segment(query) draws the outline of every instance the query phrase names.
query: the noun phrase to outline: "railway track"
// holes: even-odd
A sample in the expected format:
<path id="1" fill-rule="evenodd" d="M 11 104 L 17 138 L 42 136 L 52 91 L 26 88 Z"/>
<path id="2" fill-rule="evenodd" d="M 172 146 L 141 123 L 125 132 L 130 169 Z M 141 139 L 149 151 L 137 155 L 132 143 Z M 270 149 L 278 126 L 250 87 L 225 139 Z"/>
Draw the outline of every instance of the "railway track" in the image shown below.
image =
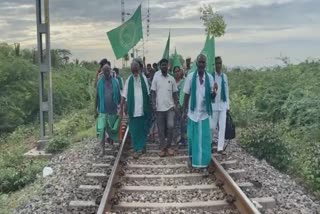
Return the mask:
<path id="1" fill-rule="evenodd" d="M 243 182 L 243 178 L 245 171 L 237 168 L 237 162 L 232 160 L 223 161 L 224 157 L 213 155 L 211 164 L 209 169 L 210 175 L 206 175 L 200 170 L 187 168 L 187 147 L 179 148 L 175 156 L 162 158 L 158 157 L 158 144 L 147 144 L 147 153 L 142 156 L 138 159 L 133 158 L 129 143 L 126 139 L 129 130 L 126 130 L 126 134 L 123 142 L 121 145 L 97 212 L 98 214 L 111 213 L 231 213 L 239 213 L 243 214 L 260 213 L 259 209 L 262 210 L 273 207 L 275 203 L 274 199 L 269 197 L 263 198 L 248 198 L 242 190 L 253 188 L 251 183 Z"/>
<path id="2" fill-rule="evenodd" d="M 158 157 L 158 145 L 154 144 L 147 144 L 147 153 L 143 155 L 138 159 L 132 158 L 132 152 L 128 139 L 128 128 L 124 126 L 121 128 L 125 130 L 123 140 L 118 149 L 117 153 L 110 154 L 104 157 L 101 162 L 92 164 L 92 171 L 87 174 L 88 180 L 83 185 L 79 186 L 79 191 L 86 192 L 86 196 L 78 198 L 79 200 L 71 201 L 69 205 L 72 213 L 96 213 L 100 214 L 111 213 L 223 213 L 235 214 L 239 213 L 243 214 L 260 213 L 260 210 L 271 208 L 275 205 L 274 199 L 269 197 L 263 198 L 248 198 L 244 193 L 254 186 L 244 180 L 245 171 L 237 168 L 237 162 L 233 160 L 226 160 L 226 157 L 213 154 L 209 169 L 210 175 L 206 175 L 200 170 L 187 168 L 187 146 L 179 148 L 175 156 L 162 158 Z"/>
<path id="3" fill-rule="evenodd" d="M 74 195 L 74 199 L 70 201 L 68 208 L 68 213 L 81 213 L 85 214 L 90 213 L 96 213 L 104 195 L 105 189 L 110 189 L 107 187 L 109 178 L 112 174 L 113 166 L 117 165 L 116 161 L 118 156 L 120 156 L 119 150 L 121 144 L 116 143 L 113 145 L 107 144 L 105 149 L 106 155 L 99 157 L 97 156 L 91 164 L 90 171 L 87 172 L 84 177 L 86 178 L 81 181 L 82 184 L 75 190 Z M 122 128 L 123 134 L 126 130 L 126 126 L 128 121 L 127 117 L 123 119 L 121 130 Z M 102 151 L 96 151 L 97 155 Z M 123 143 L 126 138 L 125 136 Z"/>

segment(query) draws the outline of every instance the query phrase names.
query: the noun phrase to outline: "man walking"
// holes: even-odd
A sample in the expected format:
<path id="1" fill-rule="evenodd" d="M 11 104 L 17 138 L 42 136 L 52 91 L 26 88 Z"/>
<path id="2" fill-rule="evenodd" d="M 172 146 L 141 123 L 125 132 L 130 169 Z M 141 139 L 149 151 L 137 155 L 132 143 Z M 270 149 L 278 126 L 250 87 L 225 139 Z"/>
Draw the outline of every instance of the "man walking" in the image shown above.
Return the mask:
<path id="1" fill-rule="evenodd" d="M 211 158 L 211 137 L 209 116 L 213 115 L 212 114 L 212 104 L 211 104 L 213 96 L 213 79 L 211 75 L 206 72 L 206 55 L 200 54 L 197 58 L 196 62 L 197 66 L 197 70 L 189 74 L 188 75 L 185 81 L 184 90 L 185 95 L 184 100 L 184 115 L 188 115 L 188 124 L 187 131 L 189 152 L 190 158 L 188 164 L 193 167 L 198 168 L 203 168 L 206 170 L 209 165 Z"/>
<path id="2" fill-rule="evenodd" d="M 212 104 L 213 111 L 211 129 L 212 127 L 212 133 L 213 133 L 215 129 L 219 126 L 218 139 L 218 144 L 217 149 L 218 153 L 222 153 L 224 148 L 225 135 L 226 119 L 227 112 L 229 109 L 229 95 L 228 84 L 227 75 L 222 72 L 222 60 L 220 56 L 219 56 L 215 58 L 215 70 L 212 74 L 214 80 L 214 84 L 216 89 L 216 95 L 214 100 Z"/>
<path id="3" fill-rule="evenodd" d="M 120 123 L 120 119 L 117 113 L 117 108 L 120 103 L 120 90 L 119 85 L 117 80 L 111 76 L 111 70 L 110 66 L 106 64 L 101 69 L 103 73 L 97 84 L 97 89 L 95 105 L 96 112 L 95 116 L 97 119 L 97 132 L 102 148 L 102 155 L 106 154 L 105 153 L 105 137 L 107 132 L 108 138 L 107 136 L 108 140 L 112 145 L 113 141 L 118 141 Z"/>
<path id="4" fill-rule="evenodd" d="M 134 154 L 134 158 L 138 158 L 145 150 L 146 142 L 150 127 L 151 105 L 149 97 L 150 96 L 149 87 L 146 77 L 141 73 L 139 62 L 133 61 L 131 65 L 131 69 L 132 73 L 126 81 L 123 92 L 122 96 L 123 96 L 121 103 L 121 116 L 124 110 L 128 113 L 129 117 L 129 131 L 131 135 L 133 146 Z M 124 109 L 125 105 L 128 108 Z"/>
<path id="5" fill-rule="evenodd" d="M 168 75 L 168 60 L 163 58 L 160 62 L 161 73 L 155 75 L 151 85 L 152 104 L 153 108 L 156 113 L 156 117 L 159 131 L 160 147 L 160 152 L 159 156 L 163 157 L 167 155 L 172 156 L 174 155 L 174 151 L 171 146 L 173 139 L 174 122 L 175 112 L 178 108 L 178 96 L 177 91 L 178 91 L 175 79 L 170 75 Z"/>

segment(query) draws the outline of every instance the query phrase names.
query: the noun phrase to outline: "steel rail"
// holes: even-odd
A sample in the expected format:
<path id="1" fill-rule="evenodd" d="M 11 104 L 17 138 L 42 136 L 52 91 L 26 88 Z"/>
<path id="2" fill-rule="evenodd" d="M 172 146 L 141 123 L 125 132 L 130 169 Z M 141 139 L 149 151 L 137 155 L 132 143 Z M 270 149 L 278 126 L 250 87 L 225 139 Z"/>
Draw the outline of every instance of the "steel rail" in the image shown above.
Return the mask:
<path id="1" fill-rule="evenodd" d="M 122 142 L 113 166 L 112 171 L 109 178 L 108 182 L 103 195 L 98 209 L 97 214 L 103 214 L 107 211 L 110 211 L 112 205 L 111 200 L 116 190 L 116 188 L 113 188 L 114 184 L 119 180 L 117 179 L 119 176 L 119 171 L 121 167 L 120 161 L 123 153 L 126 141 L 126 139 L 128 135 L 129 126 L 127 126 Z"/>
<path id="2" fill-rule="evenodd" d="M 251 201 L 240 188 L 232 178 L 217 160 L 213 155 L 212 157 L 212 164 L 214 172 L 215 177 L 221 182 L 223 188 L 229 196 L 229 200 L 235 205 L 241 214 L 260 214 L 260 212 L 259 211 Z"/>

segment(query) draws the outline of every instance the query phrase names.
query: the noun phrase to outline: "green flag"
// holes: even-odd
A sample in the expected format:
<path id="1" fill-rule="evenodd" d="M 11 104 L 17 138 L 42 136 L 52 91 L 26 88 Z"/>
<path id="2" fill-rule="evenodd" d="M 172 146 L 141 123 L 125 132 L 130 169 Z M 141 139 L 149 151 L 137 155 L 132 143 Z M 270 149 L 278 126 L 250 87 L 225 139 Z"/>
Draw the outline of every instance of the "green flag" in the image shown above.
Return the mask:
<path id="1" fill-rule="evenodd" d="M 182 63 L 181 65 L 180 57 L 177 53 L 176 48 L 175 51 L 173 58 L 172 65 L 172 69 L 176 66 L 180 66 L 178 67 L 182 68 Z"/>
<path id="2" fill-rule="evenodd" d="M 201 52 L 207 56 L 207 65 L 206 69 L 209 73 L 213 72 L 214 68 L 215 58 L 215 41 L 214 37 L 209 38 L 211 37 L 208 35 L 207 35 L 204 47 Z M 196 70 L 197 69 L 196 64 L 196 59 L 192 64 L 192 66 L 189 72 L 190 73 Z"/>
<path id="3" fill-rule="evenodd" d="M 118 59 L 125 56 L 129 51 L 131 49 L 143 38 L 143 34 L 141 16 L 141 5 L 140 5 L 135 12 L 132 17 L 120 26 L 108 32 L 107 31 L 107 35 L 111 44 L 112 48 L 117 59 Z"/>
<path id="4" fill-rule="evenodd" d="M 212 51 L 213 49 L 213 51 L 212 55 L 213 53 L 212 57 L 213 61 L 212 66 L 213 71 L 212 69 L 213 72 L 215 69 L 215 56 L 216 58 L 215 51 L 215 38 L 213 35 L 211 39 L 212 41 L 211 42 L 213 47 Z"/>
<path id="5" fill-rule="evenodd" d="M 209 34 L 206 39 L 205 45 L 201 53 L 205 54 L 207 57 L 207 65 L 206 69 L 209 73 L 213 72 L 213 65 L 215 61 L 215 52 L 214 41 L 214 37 L 210 37 Z"/>
<path id="6" fill-rule="evenodd" d="M 163 58 L 164 58 L 168 60 L 169 60 L 169 56 L 170 44 L 170 31 L 169 33 L 165 49 L 163 55 L 162 59 Z"/>

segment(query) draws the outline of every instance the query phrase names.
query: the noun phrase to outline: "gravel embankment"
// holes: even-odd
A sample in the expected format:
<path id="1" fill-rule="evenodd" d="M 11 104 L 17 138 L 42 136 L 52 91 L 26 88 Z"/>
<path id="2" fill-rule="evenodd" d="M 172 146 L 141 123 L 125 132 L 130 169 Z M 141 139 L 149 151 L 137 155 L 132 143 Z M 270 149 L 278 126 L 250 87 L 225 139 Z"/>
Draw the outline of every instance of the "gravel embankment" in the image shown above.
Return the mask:
<path id="1" fill-rule="evenodd" d="M 254 188 L 244 192 L 250 197 L 272 197 L 276 199 L 277 207 L 264 213 L 269 214 L 320 214 L 320 201 L 316 199 L 313 195 L 308 193 L 302 186 L 298 184 L 289 176 L 278 171 L 263 160 L 259 160 L 250 155 L 235 142 L 231 142 L 227 148 L 225 156 L 221 156 L 220 160 L 238 160 L 238 169 L 244 169 L 246 172 L 243 181 L 254 183 Z"/>
<path id="2" fill-rule="evenodd" d="M 16 209 L 15 213 L 23 214 L 36 213 L 71 213 L 67 206 L 71 200 L 79 199 L 83 199 L 87 200 L 94 199 L 99 203 L 98 195 L 102 195 L 97 191 L 94 193 L 83 193 L 79 192 L 78 188 L 80 184 L 99 184 L 100 182 L 95 179 L 89 179 L 85 177 L 87 172 L 104 172 L 108 174 L 111 169 L 92 168 L 92 163 L 109 163 L 114 164 L 108 159 L 98 157 L 99 148 L 93 139 L 83 141 L 67 151 L 52 158 L 48 165 L 53 168 L 54 174 L 46 178 L 42 178 L 43 188 L 43 193 L 33 198 L 26 204 Z M 246 152 L 236 143 L 232 142 L 228 147 L 226 155 L 217 158 L 221 160 L 238 160 L 238 168 L 246 170 L 245 177 L 237 182 L 245 181 L 253 183 L 255 187 L 243 191 L 250 197 L 274 197 L 277 202 L 277 207 L 271 210 L 268 210 L 262 213 L 269 214 L 320 214 L 320 202 L 293 179 L 277 170 L 263 161 L 258 160 Z M 203 197 L 207 200 L 223 198 L 222 194 L 215 194 L 217 191 L 200 191 L 189 194 L 176 194 L 172 193 L 163 195 L 163 197 L 154 197 L 155 193 L 134 194 L 118 195 L 128 202 L 131 200 L 143 202 L 147 201 L 160 202 L 170 202 L 175 201 L 188 202 Z M 209 184 L 215 182 L 207 178 L 197 181 L 178 179 L 153 180 L 125 181 L 124 185 L 180 185 Z M 213 213 L 203 210 L 189 210 L 171 209 L 163 211 L 158 211 L 151 209 L 145 209 L 140 212 L 115 212 L 118 213 L 198 213 Z M 156 165 L 167 164 L 180 164 L 185 163 L 185 160 L 172 160 L 163 159 L 154 161 L 147 163 Z M 129 158 L 128 163 L 133 164 L 146 164 L 144 159 L 140 159 L 136 160 Z M 175 171 L 166 169 L 165 174 L 183 173 L 187 170 L 182 168 Z M 144 172 L 151 173 L 160 174 L 162 169 L 144 169 Z M 85 210 L 77 213 L 93 213 L 95 210 Z M 234 214 L 234 211 L 222 211 L 217 213 Z M 134 171 L 127 170 L 129 174 L 134 173 Z M 103 188 L 107 182 L 103 181 Z M 155 156 L 158 154 L 154 154 L 150 156 Z"/>
<path id="3" fill-rule="evenodd" d="M 89 179 L 85 177 L 88 172 L 101 172 L 109 174 L 112 168 L 93 168 L 92 163 L 110 163 L 112 167 L 113 162 L 109 158 L 99 157 L 99 153 L 100 151 L 99 146 L 94 139 L 86 139 L 81 142 L 76 144 L 71 148 L 60 154 L 53 157 L 47 165 L 53 169 L 53 175 L 45 178 L 39 178 L 43 184 L 42 189 L 43 189 L 42 194 L 30 199 L 30 201 L 24 205 L 16 209 L 14 213 L 19 214 L 33 214 L 70 213 L 71 211 L 68 206 L 70 201 L 75 200 L 95 200 L 98 205 L 99 199 L 102 195 L 102 191 L 86 192 L 82 192 L 78 189 L 80 185 L 89 184 L 93 185 L 102 183 L 102 187 L 105 187 L 107 182 L 106 180 L 102 182 L 96 179 Z M 77 211 L 74 213 L 95 213 L 95 209 Z"/>

